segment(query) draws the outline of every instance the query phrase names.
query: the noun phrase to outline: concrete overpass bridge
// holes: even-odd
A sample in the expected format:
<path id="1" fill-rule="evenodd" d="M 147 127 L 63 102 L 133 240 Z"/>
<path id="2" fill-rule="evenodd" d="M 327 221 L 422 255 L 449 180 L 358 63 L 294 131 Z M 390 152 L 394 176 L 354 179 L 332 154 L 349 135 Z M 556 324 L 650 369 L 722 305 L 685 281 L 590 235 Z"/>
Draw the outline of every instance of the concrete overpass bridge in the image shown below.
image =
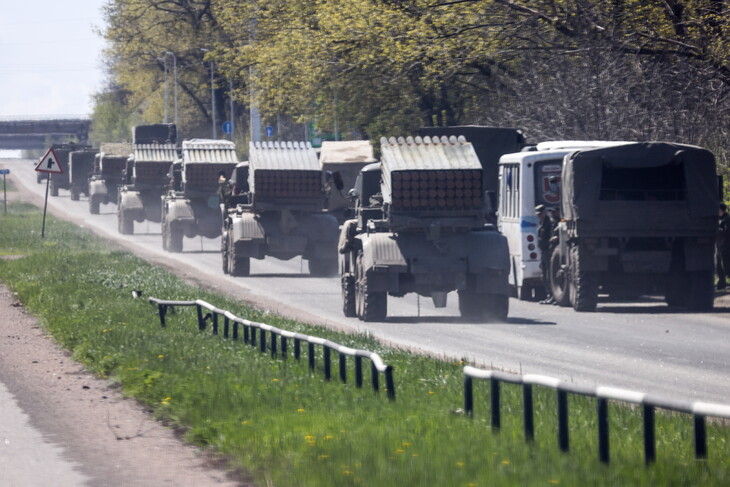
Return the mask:
<path id="1" fill-rule="evenodd" d="M 21 150 L 44 149 L 48 148 L 50 144 L 74 141 L 81 143 L 87 143 L 91 123 L 91 119 L 83 116 L 63 115 L 59 116 L 13 117 L 0 117 L 0 150 Z"/>

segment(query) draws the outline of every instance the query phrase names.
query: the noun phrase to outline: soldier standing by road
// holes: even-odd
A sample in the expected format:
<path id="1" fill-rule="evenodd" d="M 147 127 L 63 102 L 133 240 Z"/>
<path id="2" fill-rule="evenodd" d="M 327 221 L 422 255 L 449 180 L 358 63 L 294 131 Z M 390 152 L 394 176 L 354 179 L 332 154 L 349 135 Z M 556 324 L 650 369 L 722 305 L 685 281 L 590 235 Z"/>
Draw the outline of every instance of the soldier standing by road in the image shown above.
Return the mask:
<path id="1" fill-rule="evenodd" d="M 716 240 L 716 271 L 718 276 L 717 289 L 725 289 L 728 284 L 726 280 L 730 272 L 730 216 L 727 212 L 727 205 L 721 204 L 719 207 L 719 225 Z"/>
<path id="2" fill-rule="evenodd" d="M 555 303 L 551 291 L 549 271 L 550 267 L 550 252 L 551 248 L 550 241 L 553 231 L 553 227 L 552 222 L 544 205 L 540 204 L 535 207 L 536 213 L 540 221 L 538 228 L 538 248 L 541 254 L 541 259 L 540 266 L 542 273 L 543 284 L 546 292 L 546 299 L 540 302 L 542 304 L 550 304 Z"/>

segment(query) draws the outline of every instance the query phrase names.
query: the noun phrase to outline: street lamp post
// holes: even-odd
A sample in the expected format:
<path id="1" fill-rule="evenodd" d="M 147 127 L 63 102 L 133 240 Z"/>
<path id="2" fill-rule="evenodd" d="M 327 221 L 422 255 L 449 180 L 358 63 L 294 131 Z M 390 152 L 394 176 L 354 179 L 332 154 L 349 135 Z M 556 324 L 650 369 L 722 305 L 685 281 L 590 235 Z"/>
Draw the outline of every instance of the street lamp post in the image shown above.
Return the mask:
<path id="1" fill-rule="evenodd" d="M 170 51 L 166 51 L 166 54 L 173 56 L 173 66 L 174 88 L 174 110 L 175 124 L 179 131 L 178 93 L 178 83 L 177 64 L 176 55 Z"/>
<path id="2" fill-rule="evenodd" d="M 168 122 L 168 107 L 169 103 L 168 101 L 169 97 L 168 76 L 168 71 L 167 60 L 166 56 L 162 58 L 157 58 L 159 62 L 163 62 L 164 66 L 164 123 L 167 124 Z"/>
<path id="3" fill-rule="evenodd" d="M 211 57 L 210 64 L 210 74 L 211 96 L 211 109 L 212 129 L 213 139 L 217 139 L 216 113 L 215 99 L 214 78 L 214 62 Z M 209 52 L 209 50 L 201 47 L 201 51 L 205 52 Z"/>

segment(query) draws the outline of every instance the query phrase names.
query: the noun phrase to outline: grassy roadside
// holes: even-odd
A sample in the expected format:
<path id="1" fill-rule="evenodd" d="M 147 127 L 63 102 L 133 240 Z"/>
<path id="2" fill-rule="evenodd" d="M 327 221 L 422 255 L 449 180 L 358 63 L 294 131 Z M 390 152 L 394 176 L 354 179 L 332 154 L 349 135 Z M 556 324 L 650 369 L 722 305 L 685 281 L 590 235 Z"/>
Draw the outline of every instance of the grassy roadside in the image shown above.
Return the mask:
<path id="1" fill-rule="evenodd" d="M 554 393 L 536 388 L 536 442 L 530 446 L 523 441 L 520 388 L 503 387 L 502 429 L 496 433 L 489 428 L 487 384 L 478 386 L 474 420 L 454 412 L 462 406 L 462 363 L 427 359 L 381 346 L 366 337 L 342 334 L 262 314 L 233 301 L 187 285 L 166 271 L 125 253 L 114 251 L 86 231 L 49 217 L 45 239 L 40 239 L 41 211 L 34 207 L 13 202 L 7 215 L 0 215 L 0 255 L 25 255 L 24 259 L 0 260 L 0 280 L 12 287 L 28 310 L 39 317 L 51 334 L 89 369 L 120 384 L 125 392 L 147 403 L 158 417 L 181 425 L 190 441 L 214 448 L 231 458 L 231 463 L 251 471 L 259 485 L 300 486 L 391 486 L 700 485 L 725 485 L 730 475 L 730 429 L 708 425 L 710 459 L 703 463 L 693 459 L 691 417 L 657 415 L 657 463 L 646 469 L 643 464 L 641 412 L 611 404 L 611 465 L 605 466 L 597 461 L 595 402 L 571 395 L 571 454 L 561 454 L 557 447 Z M 180 309 L 168 318 L 168 328 L 160 329 L 155 308 L 143 300 L 130 298 L 133 288 L 163 299 L 203 299 L 238 315 L 294 331 L 321 336 L 352 347 L 376 351 L 394 368 L 398 400 L 392 403 L 367 388 L 360 390 L 336 380 L 325 382 L 320 371 L 310 376 L 306 361 L 276 360 L 247 345 L 196 331 L 193 309 Z"/>

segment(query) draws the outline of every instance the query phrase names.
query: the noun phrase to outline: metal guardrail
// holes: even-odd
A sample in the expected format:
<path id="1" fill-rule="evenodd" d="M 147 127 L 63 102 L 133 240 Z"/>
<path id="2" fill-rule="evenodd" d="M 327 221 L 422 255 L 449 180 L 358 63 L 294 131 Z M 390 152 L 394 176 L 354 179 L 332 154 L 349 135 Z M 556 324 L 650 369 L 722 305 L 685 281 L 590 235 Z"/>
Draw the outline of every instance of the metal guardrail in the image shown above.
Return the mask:
<path id="1" fill-rule="evenodd" d="M 202 300 L 184 301 L 161 300 L 150 296 L 147 301 L 157 305 L 161 326 L 166 327 L 166 314 L 169 307 L 180 306 L 195 306 L 197 310 L 197 319 L 199 331 L 205 331 L 209 319 L 212 323 L 212 331 L 216 336 L 219 332 L 219 316 L 223 316 L 223 338 L 239 339 L 239 324 L 242 329 L 244 343 L 257 346 L 257 336 L 260 352 L 264 353 L 269 349 L 272 357 L 279 355 L 283 358 L 288 357 L 288 341 L 293 340 L 295 359 L 300 360 L 302 343 L 306 343 L 308 350 L 308 364 L 311 371 L 315 371 L 315 346 L 320 345 L 323 350 L 325 379 L 330 380 L 332 376 L 332 364 L 331 351 L 339 353 L 339 376 L 342 383 L 347 383 L 347 356 L 353 357 L 355 365 L 355 386 L 361 388 L 363 384 L 363 359 L 368 358 L 371 363 L 371 379 L 373 391 L 379 392 L 380 386 L 379 374 L 383 373 L 388 400 L 395 400 L 395 389 L 393 377 L 393 367 L 385 364 L 378 354 L 364 350 L 353 349 L 322 338 L 291 332 L 263 323 L 255 322 L 238 317 L 228 311 L 220 309 Z M 208 309 L 209 313 L 203 314 L 203 308 Z M 267 342 L 267 331 L 271 339 Z"/>
<path id="2" fill-rule="evenodd" d="M 606 463 L 610 462 L 609 438 L 608 401 L 618 401 L 640 405 L 643 410 L 643 429 L 645 465 L 656 461 L 655 420 L 655 409 L 664 409 L 693 415 L 694 427 L 695 459 L 707 459 L 706 417 L 730 419 L 730 406 L 710 403 L 673 400 L 634 391 L 608 387 L 587 387 L 561 381 L 555 378 L 532 374 L 520 375 L 480 369 L 466 365 L 463 370 L 464 376 L 464 411 L 473 418 L 473 379 L 490 380 L 490 392 L 491 426 L 496 429 L 500 428 L 500 382 L 523 385 L 523 417 L 525 437 L 528 442 L 534 440 L 534 426 L 532 385 L 548 387 L 557 390 L 558 442 L 561 451 L 569 452 L 568 403 L 568 393 L 597 398 L 598 453 L 600 462 Z"/>

